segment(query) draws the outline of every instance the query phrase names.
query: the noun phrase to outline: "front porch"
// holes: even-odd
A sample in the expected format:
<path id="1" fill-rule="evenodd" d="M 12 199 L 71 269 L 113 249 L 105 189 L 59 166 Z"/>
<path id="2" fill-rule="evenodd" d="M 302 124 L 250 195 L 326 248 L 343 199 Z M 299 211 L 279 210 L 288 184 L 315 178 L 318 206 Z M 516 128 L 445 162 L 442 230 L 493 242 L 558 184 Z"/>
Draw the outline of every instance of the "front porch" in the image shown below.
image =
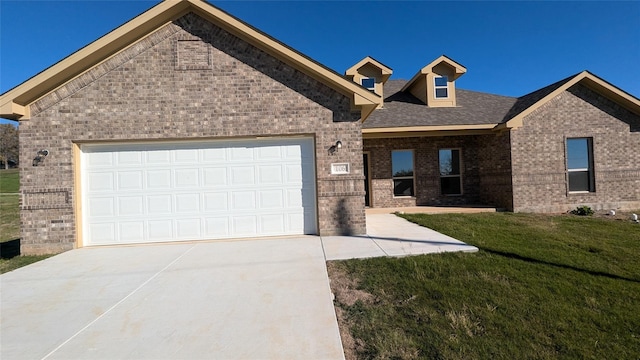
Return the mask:
<path id="1" fill-rule="evenodd" d="M 430 214 L 459 213 L 479 213 L 505 211 L 503 209 L 480 205 L 470 205 L 468 206 L 459 207 L 453 206 L 424 206 L 402 207 L 371 208 L 365 208 L 366 215 L 379 214 L 403 213 L 410 214 L 415 214 L 419 213 Z"/>

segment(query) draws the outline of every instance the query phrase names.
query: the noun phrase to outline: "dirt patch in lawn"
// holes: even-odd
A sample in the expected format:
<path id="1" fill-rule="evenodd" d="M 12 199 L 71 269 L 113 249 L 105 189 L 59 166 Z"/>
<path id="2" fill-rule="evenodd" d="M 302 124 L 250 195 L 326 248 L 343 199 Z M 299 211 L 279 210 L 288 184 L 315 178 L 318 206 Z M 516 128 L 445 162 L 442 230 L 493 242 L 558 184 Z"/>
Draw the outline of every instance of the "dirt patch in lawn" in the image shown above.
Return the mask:
<path id="1" fill-rule="evenodd" d="M 624 211 L 614 210 L 615 215 L 611 215 L 609 210 L 598 210 L 594 212 L 593 216 L 599 218 L 617 221 L 631 221 L 632 214 L 636 214 L 640 217 L 640 209 L 636 211 Z"/>
<path id="2" fill-rule="evenodd" d="M 356 360 L 358 350 L 363 350 L 364 344 L 361 339 L 354 338 L 350 330 L 352 324 L 347 312 L 341 306 L 351 306 L 360 301 L 366 304 L 371 304 L 374 300 L 374 296 L 367 292 L 357 289 L 359 280 L 351 278 L 343 267 L 333 262 L 328 262 L 327 267 L 331 289 L 335 297 L 334 302 L 345 358 L 347 360 Z"/>

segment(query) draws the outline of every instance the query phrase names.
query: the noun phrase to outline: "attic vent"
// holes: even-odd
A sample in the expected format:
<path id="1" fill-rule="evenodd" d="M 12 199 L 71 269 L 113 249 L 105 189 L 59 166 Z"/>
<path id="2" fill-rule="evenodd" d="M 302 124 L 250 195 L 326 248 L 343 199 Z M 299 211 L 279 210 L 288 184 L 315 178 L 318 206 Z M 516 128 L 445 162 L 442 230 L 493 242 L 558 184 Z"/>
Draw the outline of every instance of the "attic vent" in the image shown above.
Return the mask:
<path id="1" fill-rule="evenodd" d="M 177 43 L 177 69 L 182 70 L 202 70 L 211 69 L 211 64 L 209 52 L 209 46 L 204 42 L 200 40 L 179 40 Z"/>

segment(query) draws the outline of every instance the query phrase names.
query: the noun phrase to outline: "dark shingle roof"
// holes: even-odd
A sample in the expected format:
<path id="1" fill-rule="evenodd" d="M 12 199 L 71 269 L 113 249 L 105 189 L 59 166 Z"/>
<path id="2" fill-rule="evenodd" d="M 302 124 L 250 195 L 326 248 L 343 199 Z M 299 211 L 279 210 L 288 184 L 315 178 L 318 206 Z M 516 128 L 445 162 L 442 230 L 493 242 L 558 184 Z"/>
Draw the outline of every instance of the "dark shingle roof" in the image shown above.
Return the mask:
<path id="1" fill-rule="evenodd" d="M 511 109 L 507 112 L 501 122 L 505 122 L 513 118 L 551 93 L 562 86 L 569 81 L 579 74 L 575 74 L 557 82 L 523 96 L 518 98 Z"/>
<path id="2" fill-rule="evenodd" d="M 518 102 L 518 98 L 496 95 L 468 90 L 456 89 L 457 107 L 430 108 L 408 92 L 400 92 L 407 80 L 388 80 L 384 87 L 385 99 L 384 108 L 376 110 L 371 114 L 363 124 L 363 128 L 374 128 L 420 126 L 459 125 L 497 124 L 506 120 L 506 116 Z"/>

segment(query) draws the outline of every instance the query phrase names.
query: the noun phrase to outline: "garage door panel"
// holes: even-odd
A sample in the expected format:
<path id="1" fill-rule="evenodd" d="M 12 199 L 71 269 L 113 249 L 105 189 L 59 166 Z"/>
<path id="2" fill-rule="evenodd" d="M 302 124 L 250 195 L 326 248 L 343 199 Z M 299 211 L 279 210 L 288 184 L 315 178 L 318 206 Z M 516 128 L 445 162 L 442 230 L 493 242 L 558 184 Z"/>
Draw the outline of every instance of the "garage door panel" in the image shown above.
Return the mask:
<path id="1" fill-rule="evenodd" d="M 171 170 L 166 169 L 164 170 L 150 170 L 146 171 L 146 184 L 148 189 L 153 190 L 167 190 L 171 189 Z"/>
<path id="2" fill-rule="evenodd" d="M 174 225 L 172 220 L 151 220 L 147 222 L 149 236 L 149 240 L 156 241 L 169 241 L 174 239 L 174 232 L 173 225 Z"/>
<path id="3" fill-rule="evenodd" d="M 255 170 L 253 166 L 235 166 L 231 168 L 231 182 L 234 186 L 243 185 L 255 185 Z"/>
<path id="4" fill-rule="evenodd" d="M 305 230 L 304 215 L 301 213 L 290 213 L 288 214 L 287 215 L 287 219 L 290 225 L 291 231 L 297 232 L 300 233 L 306 233 Z"/>
<path id="5" fill-rule="evenodd" d="M 302 159 L 303 153 L 305 149 L 305 146 L 288 145 L 284 145 L 286 146 L 283 146 L 285 158 L 289 160 L 297 160 Z"/>
<path id="6" fill-rule="evenodd" d="M 121 221 L 118 225 L 118 233 L 117 235 L 121 243 L 139 243 L 144 241 L 144 228 L 145 226 L 144 221 Z"/>
<path id="7" fill-rule="evenodd" d="M 227 169 L 222 167 L 209 167 L 203 169 L 203 187 L 208 188 L 214 188 L 227 185 Z"/>
<path id="8" fill-rule="evenodd" d="M 234 235 L 245 236 L 253 236 L 257 235 L 257 216 L 237 216 L 232 218 L 232 232 Z"/>
<path id="9" fill-rule="evenodd" d="M 83 225 L 86 245 L 229 238 L 311 233 L 316 233 L 315 165 L 312 139 L 279 139 L 259 140 L 221 141 L 146 144 L 82 145 Z"/>
<path id="10" fill-rule="evenodd" d="M 154 150 L 145 151 L 146 157 L 146 163 L 156 165 L 171 165 L 171 153 L 169 150 L 165 150 L 153 149 Z"/>
<path id="11" fill-rule="evenodd" d="M 285 216 L 284 214 L 270 214 L 266 215 L 260 215 L 260 227 L 261 233 L 268 234 L 281 234 L 286 231 Z"/>
<path id="12" fill-rule="evenodd" d="M 123 151 L 116 153 L 116 164 L 121 166 L 125 166 L 142 165 L 142 154 L 140 151 L 136 151 L 130 150 L 132 151 Z"/>
<path id="13" fill-rule="evenodd" d="M 254 191 L 234 191 L 231 196 L 232 200 L 231 206 L 231 210 L 251 210 L 256 208 L 256 199 Z"/>
<path id="14" fill-rule="evenodd" d="M 137 216 L 144 215 L 144 200 L 142 196 L 124 196 L 118 198 L 118 216 Z"/>
<path id="15" fill-rule="evenodd" d="M 201 231 L 201 223 L 199 218 L 193 218 L 189 219 L 182 219 L 176 220 L 176 236 L 181 239 L 198 239 L 202 238 Z"/>
<path id="16" fill-rule="evenodd" d="M 268 165 L 264 166 L 258 166 L 259 180 L 259 184 L 274 184 L 278 185 L 283 183 L 283 171 L 281 165 Z"/>
<path id="17" fill-rule="evenodd" d="M 216 163 L 223 164 L 227 162 L 227 152 L 225 148 L 206 148 L 201 151 L 202 157 L 203 162 L 208 163 Z"/>
<path id="18" fill-rule="evenodd" d="M 222 217 L 209 217 L 205 219 L 205 236 L 213 239 L 229 237 L 231 233 L 229 227 L 229 218 L 226 216 Z"/>
<path id="19" fill-rule="evenodd" d="M 106 167 L 110 167 L 114 165 L 114 154 L 101 152 L 92 153 L 88 154 L 87 159 L 87 164 L 93 168 Z"/>
<path id="20" fill-rule="evenodd" d="M 149 195 L 146 197 L 147 201 L 147 207 L 149 215 L 156 215 L 165 214 L 169 215 L 172 214 L 172 209 L 173 209 L 172 205 L 173 203 L 172 199 L 172 195 L 166 195 Z"/>
<path id="21" fill-rule="evenodd" d="M 174 151 L 175 157 L 175 164 L 180 165 L 185 164 L 189 165 L 193 164 L 197 164 L 199 161 L 199 149 L 179 149 Z"/>
<path id="22" fill-rule="evenodd" d="M 286 206 L 290 208 L 302 208 L 303 201 L 302 200 L 302 193 L 303 192 L 298 189 L 288 189 L 286 195 Z"/>
<path id="23" fill-rule="evenodd" d="M 254 149 L 250 147 L 239 146 L 237 147 L 233 147 L 229 149 L 228 159 L 231 161 L 254 161 Z"/>
<path id="24" fill-rule="evenodd" d="M 273 145 L 275 146 L 267 146 L 261 147 L 257 149 L 257 160 L 277 160 L 282 159 L 282 150 L 281 146 L 277 146 Z"/>
<path id="25" fill-rule="evenodd" d="M 286 183 L 289 184 L 299 184 L 301 183 L 303 179 L 303 175 L 302 166 L 299 164 L 287 164 L 289 165 L 285 165 L 286 169 L 285 171 L 286 177 Z"/>
<path id="26" fill-rule="evenodd" d="M 203 210 L 205 213 L 216 212 L 225 212 L 229 210 L 228 205 L 228 192 L 221 192 L 217 193 L 204 193 L 204 203 Z"/>
<path id="27" fill-rule="evenodd" d="M 97 197 L 89 200 L 89 208 L 88 210 L 89 216 L 97 218 L 100 217 L 114 217 L 116 214 L 114 204 L 115 203 L 114 198 L 110 197 L 103 198 Z"/>
<path id="28" fill-rule="evenodd" d="M 112 192 L 115 190 L 114 181 L 114 174 L 111 172 L 94 172 L 90 174 L 89 184 L 88 191 L 93 193 L 98 192 Z"/>
<path id="29" fill-rule="evenodd" d="M 200 211 L 200 195 L 196 193 L 190 194 L 175 194 L 175 200 L 176 206 L 175 211 L 177 214 L 184 213 L 192 213 Z"/>
<path id="30" fill-rule="evenodd" d="M 118 171 L 117 176 L 118 190 L 143 190 L 143 171 Z"/>
<path id="31" fill-rule="evenodd" d="M 195 168 L 191 168 L 189 169 L 177 169 L 174 171 L 175 185 L 176 188 L 189 188 L 198 187 L 200 182 L 199 179 L 199 170 Z"/>
<path id="32" fill-rule="evenodd" d="M 259 192 L 259 200 L 260 198 L 259 207 L 261 209 L 279 209 L 283 208 L 285 203 L 284 198 L 284 193 L 281 189 L 272 190 L 262 191 Z"/>
<path id="33" fill-rule="evenodd" d="M 111 244 L 115 242 L 116 238 L 116 223 L 94 223 L 89 226 L 89 234 L 87 234 L 91 239 L 91 243 L 97 245 L 102 245 Z"/>

